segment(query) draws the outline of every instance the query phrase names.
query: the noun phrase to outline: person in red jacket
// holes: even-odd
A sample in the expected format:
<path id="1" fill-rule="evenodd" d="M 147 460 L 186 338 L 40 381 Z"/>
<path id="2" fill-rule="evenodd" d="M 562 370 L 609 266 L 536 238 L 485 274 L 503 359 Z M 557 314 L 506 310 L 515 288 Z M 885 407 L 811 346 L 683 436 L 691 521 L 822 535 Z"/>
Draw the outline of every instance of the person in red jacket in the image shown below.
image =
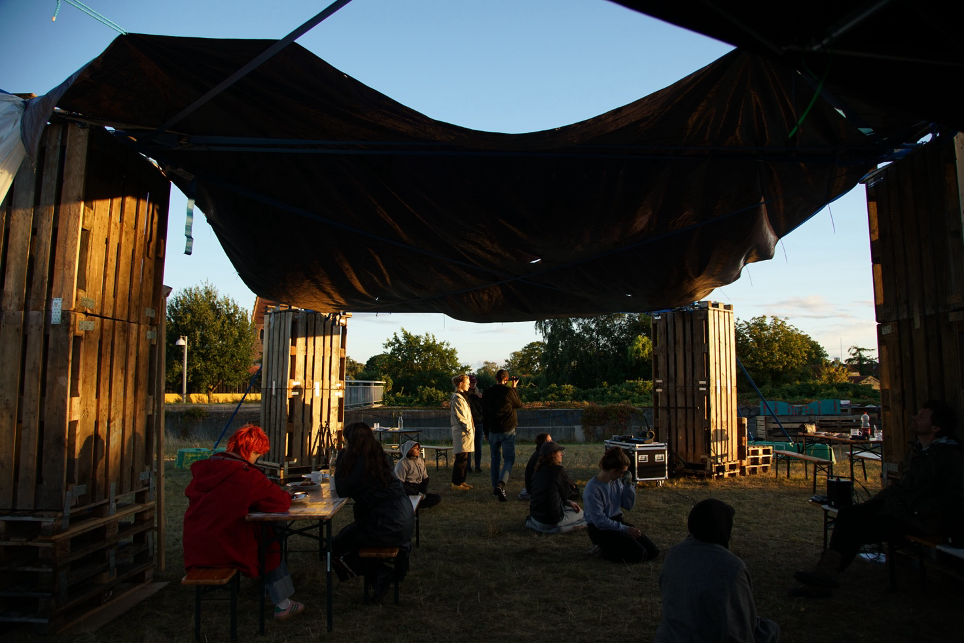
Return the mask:
<path id="1" fill-rule="evenodd" d="M 254 463 L 270 449 L 269 439 L 259 426 L 247 426 L 239 429 L 229 439 L 227 451 L 196 462 L 191 467 L 193 479 L 184 492 L 190 500 L 183 524 L 184 569 L 211 567 L 234 567 L 247 577 L 259 577 L 259 558 L 260 524 L 244 521 L 248 512 L 284 512 L 290 508 L 291 496 L 268 478 Z M 294 590 L 286 564 L 280 557 L 280 550 L 276 542 L 269 549 L 266 565 L 265 583 L 268 594 L 276 606 L 274 616 L 276 620 L 285 620 L 304 611 L 305 605 L 289 599 Z"/>

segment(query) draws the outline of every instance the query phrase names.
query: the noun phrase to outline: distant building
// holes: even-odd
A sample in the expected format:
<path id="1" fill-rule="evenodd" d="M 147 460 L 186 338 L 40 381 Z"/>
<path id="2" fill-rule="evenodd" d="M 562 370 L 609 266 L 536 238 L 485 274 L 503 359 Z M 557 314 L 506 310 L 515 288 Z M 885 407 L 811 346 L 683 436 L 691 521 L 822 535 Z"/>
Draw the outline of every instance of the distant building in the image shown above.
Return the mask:
<path id="1" fill-rule="evenodd" d="M 858 374 L 851 374 L 848 379 L 851 382 L 855 384 L 868 385 L 874 389 L 879 391 L 881 387 L 879 379 L 877 377 L 870 375 L 866 376 L 862 376 Z"/>

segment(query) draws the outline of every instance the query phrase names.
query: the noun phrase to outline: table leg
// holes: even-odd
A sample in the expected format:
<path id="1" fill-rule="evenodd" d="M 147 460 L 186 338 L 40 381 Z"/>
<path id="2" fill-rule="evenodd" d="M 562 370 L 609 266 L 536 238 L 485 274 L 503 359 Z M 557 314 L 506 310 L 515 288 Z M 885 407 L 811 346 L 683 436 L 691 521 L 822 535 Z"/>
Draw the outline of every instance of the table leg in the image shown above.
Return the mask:
<path id="1" fill-rule="evenodd" d="M 266 573 L 266 558 L 268 543 L 267 527 L 267 522 L 261 520 L 261 537 L 259 545 L 259 583 L 260 591 L 258 599 L 259 607 L 259 621 L 260 633 L 263 637 L 265 633 L 265 602 L 264 600 L 266 589 L 265 577 Z"/>
<path id="2" fill-rule="evenodd" d="M 331 633 L 333 626 L 333 602 L 332 591 L 333 587 L 332 570 L 332 540 L 331 529 L 332 520 L 328 519 L 325 523 L 325 537 L 327 553 L 326 577 L 327 589 L 326 596 L 327 608 L 327 630 Z"/>
<path id="3" fill-rule="evenodd" d="M 419 510 L 420 509 L 416 508 L 415 513 L 415 523 L 416 543 L 416 547 L 420 547 L 420 541 L 419 530 L 420 526 L 419 515 Z"/>

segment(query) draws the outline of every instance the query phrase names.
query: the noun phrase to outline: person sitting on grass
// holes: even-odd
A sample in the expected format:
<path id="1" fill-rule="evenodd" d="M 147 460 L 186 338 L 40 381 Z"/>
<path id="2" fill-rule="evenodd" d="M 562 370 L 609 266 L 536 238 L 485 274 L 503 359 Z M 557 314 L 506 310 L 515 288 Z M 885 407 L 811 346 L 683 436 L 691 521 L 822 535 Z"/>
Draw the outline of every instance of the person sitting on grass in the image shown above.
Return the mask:
<path id="1" fill-rule="evenodd" d="M 623 520 L 622 509 L 630 510 L 635 506 L 636 490 L 628 469 L 631 462 L 621 447 L 610 447 L 604 454 L 598 464 L 600 472 L 587 482 L 583 495 L 583 503 L 589 536 L 593 544 L 593 552 L 608 560 L 616 562 L 637 563 L 653 559 L 659 555 L 659 550 L 652 541 L 637 528 Z"/>
<path id="2" fill-rule="evenodd" d="M 531 501 L 531 496 L 529 491 L 532 485 L 532 479 L 537 461 L 538 461 L 541 446 L 552 439 L 550 433 L 538 433 L 535 438 L 535 448 L 526 465 L 524 476 L 524 487 L 518 495 L 519 500 L 526 501 Z"/>
<path id="3" fill-rule="evenodd" d="M 291 495 L 269 480 L 262 470 L 255 465 L 256 461 L 270 449 L 269 439 L 259 426 L 246 426 L 235 431 L 228 441 L 227 450 L 191 464 L 192 480 L 184 492 L 190 503 L 183 520 L 184 569 L 234 567 L 247 577 L 259 578 L 259 548 L 261 533 L 261 523 L 245 521 L 245 516 L 251 512 L 286 512 L 291 506 Z M 274 619 L 283 621 L 302 613 L 305 608 L 304 604 L 289 599 L 294 590 L 290 575 L 276 542 L 268 548 L 265 579 L 267 593 L 275 605 Z"/>
<path id="4" fill-rule="evenodd" d="M 338 496 L 353 499 L 354 522 L 346 526 L 334 537 L 332 545 L 333 567 L 341 582 L 362 573 L 370 579 L 373 586 L 373 602 L 380 602 L 388 592 L 394 575 L 401 581 L 407 572 L 414 524 L 413 508 L 400 480 L 394 475 L 391 459 L 374 436 L 371 428 L 365 422 L 354 422 L 346 428 L 344 434 L 346 445 L 336 462 L 335 481 Z M 364 547 L 399 547 L 399 553 L 395 560 L 394 570 L 379 560 L 360 557 L 358 551 Z"/>
<path id="5" fill-rule="evenodd" d="M 690 512 L 687 523 L 690 534 L 680 543 L 668 550 L 659 578 L 659 585 L 662 596 L 662 616 L 656 631 L 655 642 L 774 642 L 779 639 L 780 628 L 775 622 L 757 615 L 753 596 L 750 576 L 745 563 L 728 549 L 735 511 L 731 506 L 716 499 L 707 499 L 696 504 Z"/>
<path id="6" fill-rule="evenodd" d="M 536 531 L 551 534 L 563 533 L 586 527 L 584 514 L 579 505 L 568 499 L 574 487 L 562 465 L 564 446 L 554 442 L 546 442 L 540 449 L 540 456 L 533 476 L 530 506 L 530 514 L 526 520 L 526 527 Z"/>
<path id="7" fill-rule="evenodd" d="M 840 508 L 828 546 L 813 569 L 794 572 L 794 578 L 805 585 L 790 589 L 791 596 L 828 597 L 839 584 L 838 575 L 854 560 L 862 545 L 901 538 L 905 535 L 939 536 L 955 540 L 961 538 L 964 526 L 964 457 L 960 444 L 953 438 L 957 419 L 949 406 L 942 401 L 931 400 L 924 403 L 912 420 L 911 432 L 917 439 L 906 455 L 901 478 L 897 483 L 883 489 L 867 502 Z"/>
<path id="8" fill-rule="evenodd" d="M 442 499 L 440 495 L 428 492 L 429 476 L 421 452 L 420 443 L 410 440 L 403 444 L 402 452 L 405 456 L 399 460 L 395 467 L 395 474 L 401 482 L 406 493 L 411 496 L 424 493 L 425 497 L 419 504 L 419 508 L 430 508 L 440 503 Z"/>

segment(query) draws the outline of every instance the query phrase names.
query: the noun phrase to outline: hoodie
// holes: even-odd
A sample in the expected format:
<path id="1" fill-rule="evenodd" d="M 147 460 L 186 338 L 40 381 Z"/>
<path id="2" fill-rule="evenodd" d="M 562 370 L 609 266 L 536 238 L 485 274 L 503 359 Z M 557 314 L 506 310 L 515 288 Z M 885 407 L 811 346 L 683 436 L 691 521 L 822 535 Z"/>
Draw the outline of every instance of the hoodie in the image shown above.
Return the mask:
<path id="1" fill-rule="evenodd" d="M 291 501 L 288 493 L 269 480 L 261 470 L 233 453 L 225 452 L 194 463 L 191 467 L 193 479 L 184 492 L 190 503 L 184 517 L 183 530 L 184 565 L 187 570 L 197 567 L 235 567 L 248 577 L 258 577 L 258 549 L 262 523 L 244 521 L 248 512 L 286 512 L 290 507 Z M 280 562 L 278 544 L 274 543 L 268 551 L 267 570 L 273 570 Z"/>
<path id="2" fill-rule="evenodd" d="M 419 455 L 413 458 L 408 456 L 409 452 L 415 445 L 420 444 L 416 441 L 410 440 L 404 443 L 401 451 L 402 455 L 395 467 L 395 474 L 403 483 L 416 484 L 416 485 L 429 478 L 423 458 Z"/>

